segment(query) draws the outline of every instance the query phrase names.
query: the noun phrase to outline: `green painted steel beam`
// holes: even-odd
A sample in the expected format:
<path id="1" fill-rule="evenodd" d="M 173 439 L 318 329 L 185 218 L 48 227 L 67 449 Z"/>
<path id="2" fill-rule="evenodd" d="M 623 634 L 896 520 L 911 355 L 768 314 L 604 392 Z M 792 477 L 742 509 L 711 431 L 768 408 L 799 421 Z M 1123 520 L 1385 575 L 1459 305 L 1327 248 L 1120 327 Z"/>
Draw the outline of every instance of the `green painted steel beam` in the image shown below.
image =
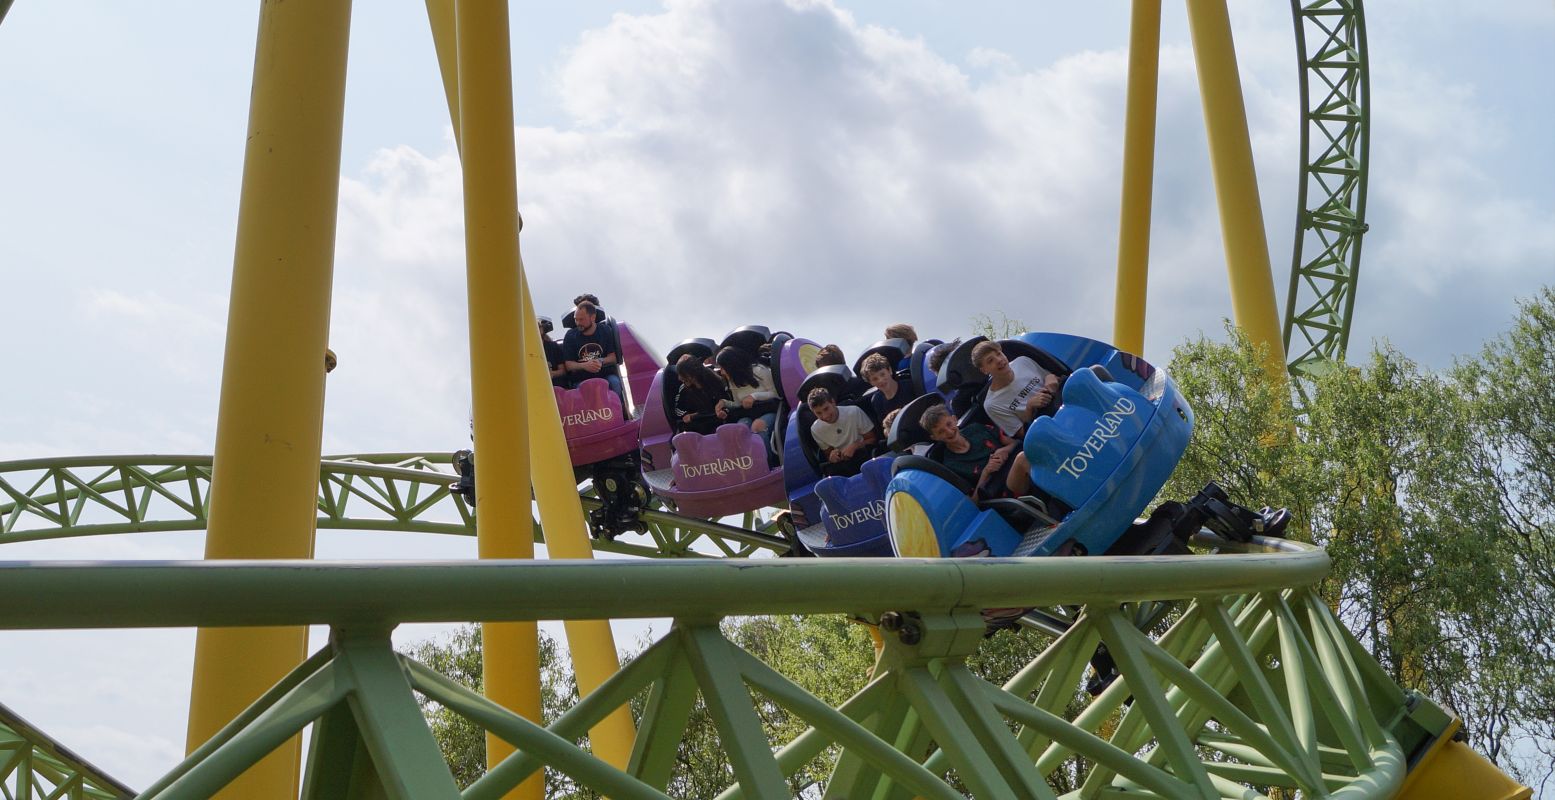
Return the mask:
<path id="1" fill-rule="evenodd" d="M 1361 0 L 1292 0 L 1301 98 L 1301 129 L 1296 230 L 1282 335 L 1292 375 L 1314 378 L 1343 362 L 1352 325 L 1366 209 L 1370 101 L 1364 16 Z"/>
<path id="2" fill-rule="evenodd" d="M 1325 552 L 1289 541 L 1285 552 L 1146 558 L 896 560 L 892 559 L 762 560 L 697 559 L 652 562 L 480 561 L 427 563 L 287 561 L 153 562 L 0 562 L 0 629 L 228 626 L 620 618 L 873 611 L 909 608 L 984 608 L 1179 598 L 1240 592 L 1293 579 L 1306 584 L 1323 578 L 1331 565 Z"/>
<path id="3" fill-rule="evenodd" d="M 1407 694 L 1375 689 L 1376 666 L 1360 656 L 1310 588 L 1329 573 L 1328 557 L 1310 545 L 1272 540 L 1244 549 L 1207 537 L 1199 543 L 1229 550 L 1210 555 L 1157 558 L 890 560 L 680 560 L 649 562 L 468 562 L 421 564 L 361 562 L 0 563 L 0 628 L 329 623 L 334 627 L 329 643 L 147 792 L 153 798 L 204 797 L 311 721 L 319 744 L 304 784 L 318 797 L 451 796 L 436 746 L 413 708 L 412 691 L 458 711 L 519 749 L 463 796 L 496 798 L 542 766 L 614 797 L 663 798 L 664 760 L 686 735 L 685 714 L 696 697 L 718 708 L 720 747 L 744 781 L 723 790 L 722 797 L 787 797 L 793 774 L 829 743 L 843 748 L 829 795 L 955 797 L 944 770 L 973 778 L 980 797 L 1050 797 L 1043 782 L 1072 755 L 1096 765 L 1080 796 L 1110 797 L 1144 788 L 1174 800 L 1247 792 L 1246 780 L 1334 790 L 1333 797 L 1389 798 L 1403 777 L 1399 731 L 1420 742 Z M 605 684 L 542 729 L 393 651 L 385 631 L 400 622 L 613 617 L 674 616 L 675 628 Z M 887 609 L 911 618 L 915 636 L 887 635 L 871 686 L 835 710 L 728 640 L 718 627 L 722 617 L 747 614 L 845 612 L 873 617 Z M 964 667 L 983 639 L 979 608 L 1051 604 L 1074 606 L 1077 623 L 1004 688 L 988 684 Z M 659 723 L 643 729 L 631 770 L 623 772 L 596 760 L 578 740 L 592 723 L 646 691 Z M 1073 707 L 1088 658 L 1102 633 L 1118 655 L 1124 677 L 1078 710 Z M 753 720 L 766 703 L 778 703 L 815 727 L 786 741 L 769 741 Z M 1183 616 L 1159 639 L 1133 627 L 1144 612 L 1135 601 L 1178 601 Z M 1275 691 L 1263 673 L 1270 654 L 1278 656 L 1302 690 Z M 1200 763 L 1211 749 L 1223 761 Z"/>
<path id="4" fill-rule="evenodd" d="M 134 796 L 135 792 L 27 721 L 11 709 L 0 703 L 0 788 L 29 785 L 42 791 L 51 786 L 69 793 L 58 795 L 87 800 L 115 800 Z M 20 798 L 34 796 L 17 791 L 14 795 Z"/>
<path id="5" fill-rule="evenodd" d="M 0 544 L 118 534 L 204 531 L 213 458 L 200 455 L 128 455 L 34 459 L 0 462 Z M 331 456 L 321 463 L 317 526 L 319 530 L 397 532 L 474 536 L 477 516 L 461 497 L 448 491 L 458 477 L 448 470 L 446 455 L 423 452 Z M 665 509 L 648 509 L 639 516 L 646 532 L 592 541 L 595 550 L 652 558 L 723 557 L 744 558 L 763 552 L 782 554 L 792 549 L 790 539 L 771 530 L 773 523 L 747 518 L 745 527 L 679 515 Z M 597 498 L 582 497 L 586 510 L 600 506 Z M 543 543 L 543 532 L 536 522 L 535 541 Z"/>

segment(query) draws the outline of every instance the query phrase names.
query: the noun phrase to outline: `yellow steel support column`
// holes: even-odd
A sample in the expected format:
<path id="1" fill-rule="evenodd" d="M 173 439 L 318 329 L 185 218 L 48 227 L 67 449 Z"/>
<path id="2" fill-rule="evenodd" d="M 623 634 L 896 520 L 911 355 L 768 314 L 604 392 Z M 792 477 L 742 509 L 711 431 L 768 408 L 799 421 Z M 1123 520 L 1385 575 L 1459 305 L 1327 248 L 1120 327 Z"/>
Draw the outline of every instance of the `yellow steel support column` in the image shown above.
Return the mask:
<path id="1" fill-rule="evenodd" d="M 460 139 L 460 124 L 457 35 L 455 13 L 455 0 L 426 0 L 429 23 L 451 121 L 457 146 Z"/>
<path id="2" fill-rule="evenodd" d="M 526 359 L 531 445 L 531 468 L 549 558 L 592 559 L 593 553 L 559 415 L 549 379 L 549 370 L 538 336 L 530 336 Z M 581 697 L 588 695 L 619 670 L 620 665 L 609 620 L 570 620 L 563 622 Z M 636 733 L 629 710 L 622 706 L 589 732 L 594 755 L 624 770 L 629 764 Z M 523 308 L 527 330 L 537 333 L 539 328 L 525 279 Z"/>
<path id="3" fill-rule="evenodd" d="M 312 557 L 324 393 L 324 356 L 328 332 L 350 11 L 349 0 L 265 4 L 261 6 L 236 244 L 205 553 L 207 559 Z M 201 630 L 197 637 L 187 744 L 192 751 L 304 659 L 308 634 L 305 627 Z M 220 796 L 237 798 L 297 796 L 299 743 L 295 739 L 236 779 Z"/>
<path id="4" fill-rule="evenodd" d="M 1265 367 L 1271 379 L 1284 382 L 1285 361 L 1279 316 L 1275 300 L 1269 255 L 1231 29 L 1225 0 L 1187 0 L 1188 16 L 1202 98 L 1211 166 L 1216 190 L 1236 324 L 1254 341 L 1268 348 Z"/>
<path id="5" fill-rule="evenodd" d="M 549 554 L 552 558 L 591 559 L 593 552 L 588 539 L 582 506 L 569 468 L 557 468 L 570 462 L 543 352 L 538 336 L 527 339 L 525 362 L 533 484 Z M 581 696 L 587 696 L 619 669 L 619 659 L 608 620 L 574 620 L 563 623 Z M 457 141 L 459 137 L 459 86 L 452 0 L 427 0 L 428 12 Z M 589 732 L 594 755 L 623 769 L 628 765 L 636 733 L 629 712 L 622 707 Z M 521 283 L 524 331 L 539 331 L 526 277 Z"/>
<path id="6" fill-rule="evenodd" d="M 1157 99 L 1161 8 L 1161 0 L 1133 0 L 1129 54 L 1117 280 L 1115 300 L 1114 345 L 1128 352 L 1143 354 L 1146 311 Z"/>
<path id="7" fill-rule="evenodd" d="M 533 524 L 523 367 L 525 344 L 535 333 L 523 327 L 521 266 L 519 261 L 514 138 L 508 15 L 506 0 L 459 0 L 455 6 L 463 186 L 464 194 L 475 445 L 481 462 L 476 478 L 478 551 L 482 559 L 533 559 Z M 483 627 L 483 681 L 487 697 L 537 722 L 541 720 L 537 633 L 535 623 L 486 623 Z M 487 734 L 487 765 L 497 764 L 514 751 L 513 746 L 495 735 Z M 536 774 L 510 796 L 539 799 L 543 792 L 543 775 Z"/>

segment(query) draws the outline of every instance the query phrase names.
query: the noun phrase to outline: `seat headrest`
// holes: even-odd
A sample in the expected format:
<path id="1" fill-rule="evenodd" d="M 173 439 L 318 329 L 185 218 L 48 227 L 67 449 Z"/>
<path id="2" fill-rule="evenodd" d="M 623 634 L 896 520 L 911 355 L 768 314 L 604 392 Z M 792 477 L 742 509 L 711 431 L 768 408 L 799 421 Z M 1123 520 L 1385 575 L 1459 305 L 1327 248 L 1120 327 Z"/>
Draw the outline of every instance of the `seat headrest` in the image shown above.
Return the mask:
<path id="1" fill-rule="evenodd" d="M 701 360 L 705 360 L 713 356 L 717 348 L 717 343 L 709 338 L 691 338 L 682 341 L 670 350 L 666 358 L 667 364 L 674 365 L 682 355 L 689 354 Z"/>
<path id="2" fill-rule="evenodd" d="M 768 346 L 768 364 L 776 393 L 786 407 L 788 395 L 785 391 L 782 372 L 782 352 L 785 346 L 793 337 L 788 332 L 779 331 L 771 336 Z"/>
<path id="3" fill-rule="evenodd" d="M 719 345 L 719 349 L 726 347 L 734 347 L 744 351 L 751 355 L 753 359 L 760 357 L 762 346 L 768 343 L 772 337 L 769 329 L 765 326 L 752 325 L 738 328 L 728 333 Z"/>
<path id="4" fill-rule="evenodd" d="M 972 364 L 971 354 L 976 345 L 988 339 L 984 336 L 976 336 L 965 340 L 941 363 L 938 373 L 938 387 L 941 392 L 957 389 L 968 383 L 978 383 L 985 380 L 985 376 Z"/>
<path id="5" fill-rule="evenodd" d="M 997 341 L 1006 358 L 1012 360 L 1019 357 L 1027 357 L 1049 372 L 1061 376 L 1070 374 L 1072 370 L 1062 361 L 1045 350 L 1029 343 L 1018 339 L 1005 339 Z"/>
<path id="6" fill-rule="evenodd" d="M 576 323 L 574 317 L 574 310 L 569 310 L 563 315 L 561 324 L 564 329 L 571 329 L 576 327 Z M 608 315 L 604 308 L 596 305 L 596 312 L 598 317 L 603 321 Z"/>
<path id="7" fill-rule="evenodd" d="M 898 362 L 910 355 L 911 349 L 906 340 L 898 338 L 880 340 L 868 348 L 855 360 L 853 367 L 854 373 L 862 377 L 862 367 L 864 362 L 870 355 L 878 353 L 884 356 L 890 364 L 893 372 Z"/>
<path id="8" fill-rule="evenodd" d="M 847 367 L 839 365 L 818 368 L 807 376 L 801 383 L 798 390 L 799 405 L 806 406 L 809 394 L 816 388 L 825 388 L 832 395 L 833 399 L 840 402 L 848 396 L 850 380 L 854 377 Z"/>
<path id="9" fill-rule="evenodd" d="M 888 447 L 895 451 L 904 451 L 913 446 L 930 440 L 928 433 L 921 425 L 922 414 L 931 406 L 945 403 L 945 398 L 936 394 L 925 394 L 914 399 L 902 407 L 893 422 L 890 430 L 886 432 Z"/>
<path id="10" fill-rule="evenodd" d="M 915 395 L 924 395 L 935 391 L 938 385 L 937 375 L 928 369 L 927 358 L 936 345 L 930 341 L 920 341 L 914 347 L 909 359 L 909 366 L 908 371 L 911 388 Z"/>

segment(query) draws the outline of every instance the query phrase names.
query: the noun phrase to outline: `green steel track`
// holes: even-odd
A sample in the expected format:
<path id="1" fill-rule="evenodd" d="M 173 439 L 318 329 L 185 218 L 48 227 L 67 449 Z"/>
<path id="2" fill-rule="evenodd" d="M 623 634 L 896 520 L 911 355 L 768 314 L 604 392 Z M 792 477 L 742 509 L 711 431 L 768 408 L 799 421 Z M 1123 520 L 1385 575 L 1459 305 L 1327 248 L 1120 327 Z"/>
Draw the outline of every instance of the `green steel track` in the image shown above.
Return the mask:
<path id="1" fill-rule="evenodd" d="M 0 703 L 0 795 L 15 800 L 39 798 L 59 798 L 71 800 L 116 800 L 133 796 L 134 791 L 111 778 L 90 763 L 30 724 L 9 708 Z"/>
<path id="2" fill-rule="evenodd" d="M 0 462 L 0 544 L 95 535 L 205 530 L 212 457 L 138 455 L 46 459 Z M 447 454 L 390 453 L 329 457 L 321 463 L 317 529 L 475 535 L 474 515 L 462 497 L 448 490 L 457 477 L 449 471 Z M 790 542 L 774 521 L 748 513 L 740 526 L 682 516 L 661 508 L 643 512 L 644 531 L 610 540 L 594 540 L 594 550 L 645 557 L 748 557 L 763 551 L 778 554 L 789 552 Z M 586 509 L 598 505 L 592 497 L 583 498 Z M 536 542 L 543 542 L 543 533 L 536 522 Z"/>
<path id="3" fill-rule="evenodd" d="M 1427 701 L 1398 689 L 1348 635 L 1313 589 L 1330 568 L 1326 554 L 1307 545 L 1269 541 L 1245 553 L 1208 539 L 1217 554 L 1185 557 L 994 560 L 691 559 L 579 562 L 219 562 L 74 564 L 0 562 L 0 629 L 326 624 L 331 643 L 141 797 L 204 797 L 302 728 L 315 726 L 304 797 L 496 798 L 536 769 L 552 768 L 613 797 L 663 797 L 688 714 L 699 695 L 713 714 L 734 775 L 725 797 L 791 797 L 788 778 L 828 746 L 843 748 L 826 796 L 959 796 L 946 778 L 953 775 L 980 797 L 1052 797 L 1044 778 L 1079 757 L 1091 768 L 1076 797 L 1262 797 L 1250 787 L 1282 786 L 1316 797 L 1389 797 L 1401 782 L 1409 756 L 1444 730 L 1451 719 Z M 671 631 L 547 729 L 524 720 L 393 651 L 387 633 L 403 622 L 606 618 L 673 617 Z M 145 531 L 193 530 L 203 526 L 210 460 L 202 457 L 101 457 L 0 463 L 2 543 Z M 717 622 L 733 615 L 845 613 L 891 630 L 869 685 L 841 707 L 828 706 L 723 637 Z M 321 466 L 319 526 L 324 529 L 467 533 L 472 519 L 448 488 L 454 477 L 423 454 L 382 454 L 329 460 Z M 1075 622 L 1009 684 L 994 687 L 965 668 L 985 632 L 980 608 L 1065 606 Z M 518 745 L 519 753 L 459 794 L 416 705 L 416 694 L 432 698 Z M 607 766 L 577 744 L 582 732 L 639 694 L 647 709 L 628 770 Z M 810 722 L 814 728 L 789 742 L 766 742 L 752 692 Z M 1123 678 L 1093 700 L 1082 691 L 1088 659 L 1100 642 L 1115 655 Z M 1143 633 L 1133 623 L 1149 604 L 1175 604 L 1181 612 L 1168 630 Z M 756 544 L 714 534 L 724 555 L 750 555 Z"/>
<path id="4" fill-rule="evenodd" d="M 1362 0 L 1291 0 L 1300 70 L 1301 114 L 1301 167 L 1298 184 L 1297 219 L 1283 333 L 1290 372 L 1298 377 L 1314 377 L 1343 362 L 1351 329 L 1365 222 L 1369 136 L 1369 86 Z"/>
<path id="5" fill-rule="evenodd" d="M 963 797 L 946 779 L 953 774 L 977 797 L 1054 798 L 1044 779 L 1076 756 L 1091 767 L 1075 798 L 1264 798 L 1258 787 L 1287 787 L 1310 797 L 1384 798 L 1396 791 L 1414 754 L 1447 724 L 1432 705 L 1397 688 L 1343 629 L 1313 588 L 1330 570 L 1326 554 L 1309 546 L 1269 540 L 1237 553 L 1218 540 L 1205 540 L 1223 552 L 1209 556 L 1003 560 L 703 560 L 578 562 L 238 562 L 0 563 L 0 629 L 326 624 L 331 642 L 140 797 L 202 799 L 304 727 L 314 726 L 303 797 L 496 798 L 540 768 L 554 769 L 613 798 L 663 798 L 690 710 L 699 696 L 711 713 L 733 775 L 721 797 L 792 798 L 788 777 L 830 745 L 842 748 L 826 797 Z M 616 618 L 673 617 L 671 630 L 598 689 L 545 728 L 525 720 L 392 650 L 388 632 L 403 622 Z M 881 658 L 864 690 L 836 708 L 825 704 L 723 636 L 717 621 L 731 615 L 826 613 L 890 621 Z M 1078 622 L 1008 683 L 993 686 L 968 670 L 965 661 L 984 636 L 981 608 L 1058 604 L 1081 606 Z M 516 744 L 519 751 L 460 793 L 415 702 L 419 693 Z M 622 771 L 596 759 L 577 741 L 594 723 L 638 695 L 646 706 L 630 765 Z M 1094 699 L 1080 691 L 1088 657 L 1100 641 L 1113 652 L 1123 677 Z M 769 702 L 789 710 L 813 726 L 790 741 L 767 742 L 758 710 Z M 1147 635 L 1129 623 L 1140 602 L 1176 602 L 1183 611 L 1167 631 Z"/>

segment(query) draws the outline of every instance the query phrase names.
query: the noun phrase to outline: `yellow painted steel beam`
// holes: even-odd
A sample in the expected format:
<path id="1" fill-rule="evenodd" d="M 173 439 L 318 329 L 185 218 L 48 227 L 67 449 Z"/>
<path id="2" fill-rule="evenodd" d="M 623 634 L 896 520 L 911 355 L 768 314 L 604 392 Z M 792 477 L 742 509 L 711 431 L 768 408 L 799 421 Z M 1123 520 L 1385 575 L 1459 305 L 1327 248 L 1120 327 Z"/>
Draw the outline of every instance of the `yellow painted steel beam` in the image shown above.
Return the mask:
<path id="1" fill-rule="evenodd" d="M 457 42 L 455 11 L 455 0 L 426 0 L 426 4 L 433 41 L 455 138 L 456 146 L 459 141 L 460 123 Z"/>
<path id="2" fill-rule="evenodd" d="M 529 338 L 525 358 L 529 403 L 531 468 L 546 547 L 550 558 L 569 559 L 592 559 L 593 553 L 584 514 L 570 462 L 560 416 L 551 387 L 543 347 L 537 335 Z M 620 664 L 609 620 L 568 620 L 564 626 L 581 698 L 587 696 L 618 671 Z M 590 740 L 594 755 L 619 768 L 627 769 L 637 734 L 628 708 L 623 705 L 590 731 Z M 538 322 L 525 279 L 523 303 L 527 331 L 538 333 Z"/>
<path id="3" fill-rule="evenodd" d="M 311 558 L 313 550 L 324 394 L 324 357 L 328 334 L 350 13 L 350 0 L 261 4 L 237 234 L 205 553 L 207 559 Z M 197 635 L 187 745 L 193 751 L 304 659 L 307 641 L 306 627 L 202 629 Z M 235 798 L 296 796 L 299 771 L 299 743 L 295 738 L 241 776 L 219 796 Z"/>
<path id="4" fill-rule="evenodd" d="M 1265 368 L 1272 380 L 1284 382 L 1286 371 L 1280 322 L 1276 303 L 1268 248 L 1232 34 L 1225 0 L 1187 0 L 1188 17 L 1205 119 L 1211 167 L 1216 190 L 1235 321 L 1253 341 L 1266 347 Z"/>
<path id="5" fill-rule="evenodd" d="M 1396 796 L 1400 800 L 1529 800 L 1533 789 L 1520 784 L 1467 745 L 1453 739 L 1462 726 L 1461 719 L 1454 718 L 1446 730 L 1442 731 L 1412 766 Z"/>
<path id="6" fill-rule="evenodd" d="M 1128 352 L 1143 354 L 1147 299 L 1148 270 L 1157 103 L 1161 6 L 1160 0 L 1133 0 L 1128 68 L 1120 225 L 1113 344 Z"/>
<path id="7" fill-rule="evenodd" d="M 533 486 L 549 555 L 553 558 L 590 559 L 594 556 L 580 499 L 570 470 L 556 468 L 570 462 L 539 336 L 531 336 L 524 347 Z M 586 696 L 619 670 L 619 657 L 608 620 L 569 620 L 564 625 L 580 695 Z M 428 14 L 457 143 L 459 139 L 459 81 L 452 0 L 427 0 Z M 629 712 L 622 707 L 589 732 L 594 755 L 619 768 L 627 768 L 636 734 Z M 523 327 L 526 333 L 539 330 L 527 278 L 521 278 Z"/>
<path id="8" fill-rule="evenodd" d="M 526 343 L 535 333 L 523 327 L 521 266 L 519 256 L 508 9 L 504 0 L 459 0 L 455 6 L 461 144 L 475 442 L 481 465 L 476 477 L 478 554 L 483 559 L 533 559 L 531 480 L 523 360 Z M 487 697 L 537 722 L 541 721 L 537 631 L 534 623 L 486 623 L 483 627 L 483 683 Z M 512 745 L 494 734 L 487 733 L 487 765 L 495 765 L 515 751 Z M 509 796 L 539 799 L 543 793 L 543 775 L 536 774 Z"/>

